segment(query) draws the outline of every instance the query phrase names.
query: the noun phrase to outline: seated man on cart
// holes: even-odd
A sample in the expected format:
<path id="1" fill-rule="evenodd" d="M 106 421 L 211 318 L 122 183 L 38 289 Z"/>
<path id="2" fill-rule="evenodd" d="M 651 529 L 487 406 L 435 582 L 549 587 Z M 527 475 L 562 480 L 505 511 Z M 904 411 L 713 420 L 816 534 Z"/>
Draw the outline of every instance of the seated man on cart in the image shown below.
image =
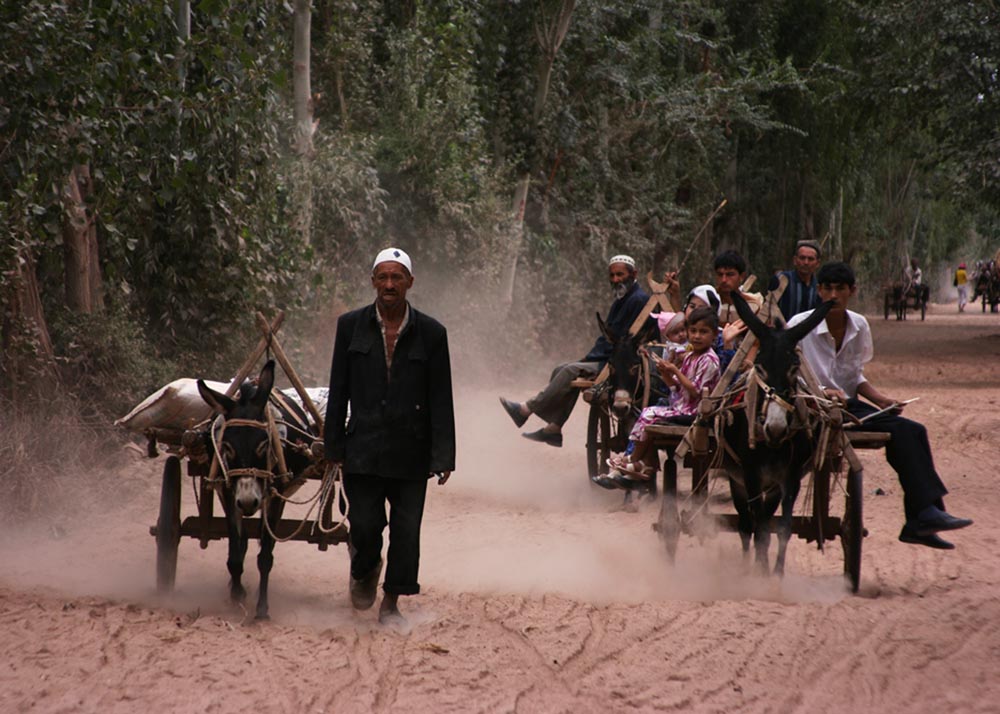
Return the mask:
<path id="1" fill-rule="evenodd" d="M 880 392 L 864 375 L 863 368 L 873 357 L 873 344 L 869 325 L 865 317 L 847 308 L 857 290 L 855 274 L 848 264 L 836 262 L 823 265 L 817 275 L 820 300 L 836 303 L 822 322 L 798 343 L 828 397 L 844 402 L 848 413 L 863 421 L 863 430 L 890 433 L 891 439 L 886 446 L 887 461 L 897 473 L 904 495 L 905 522 L 899 536 L 899 541 L 940 549 L 953 549 L 954 545 L 938 536 L 939 532 L 960 529 L 973 524 L 970 519 L 957 518 L 944 510 L 943 496 L 948 492 L 935 469 L 926 429 L 922 424 L 900 416 L 903 405 Z M 812 310 L 793 316 L 788 323 L 789 327 L 804 321 Z"/>
<path id="2" fill-rule="evenodd" d="M 571 384 L 576 378 L 596 376 L 612 354 L 613 344 L 602 334 L 583 360 L 561 364 L 553 370 L 548 385 L 532 398 L 520 403 L 500 397 L 501 404 L 517 427 L 522 427 L 532 413 L 546 421 L 545 426 L 535 431 L 522 433 L 525 438 L 557 447 L 562 447 L 562 427 L 568 419 L 576 403 L 579 390 Z M 649 297 L 641 288 L 636 279 L 636 262 L 629 255 L 616 255 L 609 260 L 608 274 L 613 300 L 605 322 L 608 331 L 615 338 L 626 336 L 631 326 L 647 304 Z"/>

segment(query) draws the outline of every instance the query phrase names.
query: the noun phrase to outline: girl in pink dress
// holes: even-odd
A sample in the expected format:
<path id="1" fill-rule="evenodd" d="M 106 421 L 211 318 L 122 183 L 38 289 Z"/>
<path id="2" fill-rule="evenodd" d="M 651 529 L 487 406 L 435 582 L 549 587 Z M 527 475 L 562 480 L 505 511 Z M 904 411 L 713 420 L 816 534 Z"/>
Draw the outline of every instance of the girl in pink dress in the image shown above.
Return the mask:
<path id="1" fill-rule="evenodd" d="M 713 390 L 720 377 L 719 357 L 712 348 L 718 331 L 718 314 L 708 307 L 695 309 L 687 318 L 687 333 L 690 350 L 686 352 L 679 367 L 669 360 L 656 360 L 658 372 L 670 391 L 668 404 L 645 407 L 630 433 L 631 453 L 613 454 L 609 461 L 614 471 L 596 482 L 605 487 L 628 487 L 627 481 L 648 481 L 655 472 L 655 466 L 646 462 L 646 458 L 654 455 L 645 433 L 647 425 L 674 422 L 689 423 L 697 413 L 703 389 Z"/>

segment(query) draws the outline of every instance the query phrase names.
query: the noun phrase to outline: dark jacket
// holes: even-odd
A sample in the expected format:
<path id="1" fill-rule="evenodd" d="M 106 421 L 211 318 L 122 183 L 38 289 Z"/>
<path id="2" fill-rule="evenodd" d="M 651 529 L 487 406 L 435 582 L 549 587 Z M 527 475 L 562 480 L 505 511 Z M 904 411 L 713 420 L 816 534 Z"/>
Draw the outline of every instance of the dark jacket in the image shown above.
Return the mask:
<path id="1" fill-rule="evenodd" d="M 815 273 L 808 285 L 802 282 L 795 270 L 788 270 L 781 273 L 788 277 L 788 286 L 777 303 L 786 320 L 799 313 L 818 308 L 821 302 L 817 290 L 817 283 Z M 776 288 L 779 283 L 776 275 L 767 289 L 772 290 Z"/>
<path id="2" fill-rule="evenodd" d="M 610 333 L 617 338 L 624 336 L 649 300 L 649 296 L 639 286 L 635 281 L 623 297 L 614 301 L 608 313 L 605 323 Z M 609 359 L 613 349 L 612 344 L 601 334 L 589 352 L 582 361 L 589 362 L 605 362 Z"/>
<path id="3" fill-rule="evenodd" d="M 377 475 L 392 478 L 427 479 L 431 473 L 455 470 L 455 431 L 449 354 L 446 330 L 438 321 L 410 307 L 410 319 L 397 339 L 391 367 L 391 374 L 387 375 L 384 346 L 374 303 L 339 317 L 333 355 L 324 437 L 327 459 L 343 463 L 345 473 Z M 349 404 L 350 420 L 345 426 Z"/>

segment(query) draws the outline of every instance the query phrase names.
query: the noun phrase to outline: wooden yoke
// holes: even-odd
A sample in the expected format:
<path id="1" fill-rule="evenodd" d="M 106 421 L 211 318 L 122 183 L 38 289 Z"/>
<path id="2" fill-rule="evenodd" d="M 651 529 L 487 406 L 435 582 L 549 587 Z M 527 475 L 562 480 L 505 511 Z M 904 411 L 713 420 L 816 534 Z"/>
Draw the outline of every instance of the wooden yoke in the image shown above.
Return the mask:
<path id="1" fill-rule="evenodd" d="M 659 306 L 660 311 L 675 311 L 667 296 L 667 284 L 656 282 L 653 278 L 652 272 L 648 272 L 646 277 L 650 288 L 651 294 L 646 304 L 629 329 L 628 334 L 634 337 L 639 331 L 652 312 L 655 307 Z"/>
<path id="2" fill-rule="evenodd" d="M 696 429 L 708 429 L 703 423 L 705 416 L 714 410 L 715 404 L 727 390 L 732 380 L 740 369 L 743 362 L 757 342 L 756 336 L 748 330 L 730 363 L 711 394 L 703 398 L 699 408 L 699 418 L 689 428 L 687 433 L 674 453 L 681 460 L 696 443 L 706 443 L 704 435 L 698 433 Z M 789 283 L 786 275 L 780 275 L 778 287 L 773 291 L 769 292 L 766 301 L 757 314 L 761 321 L 766 323 L 774 313 L 780 313 L 777 303 Z M 755 278 L 751 276 L 743 285 L 749 287 Z"/>
<path id="3" fill-rule="evenodd" d="M 324 434 L 324 421 L 317 408 L 309 396 L 307 391 L 270 328 L 266 319 L 262 313 L 256 312 L 256 324 L 265 337 L 278 362 L 282 367 L 290 381 L 302 400 L 303 404 L 314 420 L 319 434 Z"/>
<path id="4" fill-rule="evenodd" d="M 264 354 L 268 346 L 283 323 L 285 316 L 284 311 L 279 311 L 273 322 L 264 331 L 264 335 L 248 358 L 241 367 L 232 382 L 226 390 L 225 395 L 232 398 L 242 383 L 249 375 L 258 361 Z"/>
<path id="5" fill-rule="evenodd" d="M 633 338 L 639 331 L 652 312 L 658 305 L 661 311 L 673 311 L 673 307 L 667 297 L 667 285 L 653 280 L 652 272 L 648 272 L 647 277 L 651 292 L 650 297 L 642 310 L 628 330 L 628 335 Z M 600 384 L 608 379 L 610 375 L 610 368 L 606 363 L 594 380 L 594 384 Z"/>

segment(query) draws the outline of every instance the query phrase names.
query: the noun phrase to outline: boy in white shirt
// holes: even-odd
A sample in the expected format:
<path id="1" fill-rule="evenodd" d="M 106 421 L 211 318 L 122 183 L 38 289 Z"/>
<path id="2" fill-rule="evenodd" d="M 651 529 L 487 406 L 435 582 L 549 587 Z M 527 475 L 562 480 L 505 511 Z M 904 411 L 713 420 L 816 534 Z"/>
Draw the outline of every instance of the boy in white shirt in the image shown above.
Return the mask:
<path id="1" fill-rule="evenodd" d="M 893 406 L 896 402 L 876 389 L 863 375 L 863 366 L 873 358 L 873 346 L 869 324 L 863 316 L 846 308 L 857 290 L 854 272 L 847 263 L 826 263 L 817 273 L 818 293 L 821 300 L 835 302 L 824 322 L 799 342 L 805 357 L 814 370 L 827 395 L 844 401 L 849 413 L 859 418 Z M 899 541 L 941 549 L 951 549 L 955 546 L 937 535 L 941 531 L 955 530 L 972 524 L 972 520 L 953 517 L 944 511 L 943 496 L 948 492 L 935 469 L 926 430 L 923 425 L 900 416 L 901 406 L 866 420 L 864 430 L 890 433 L 892 438 L 886 447 L 887 460 L 897 473 L 904 495 L 905 523 L 899 536 Z M 788 323 L 789 327 L 806 319 L 812 310 L 793 316 Z"/>

